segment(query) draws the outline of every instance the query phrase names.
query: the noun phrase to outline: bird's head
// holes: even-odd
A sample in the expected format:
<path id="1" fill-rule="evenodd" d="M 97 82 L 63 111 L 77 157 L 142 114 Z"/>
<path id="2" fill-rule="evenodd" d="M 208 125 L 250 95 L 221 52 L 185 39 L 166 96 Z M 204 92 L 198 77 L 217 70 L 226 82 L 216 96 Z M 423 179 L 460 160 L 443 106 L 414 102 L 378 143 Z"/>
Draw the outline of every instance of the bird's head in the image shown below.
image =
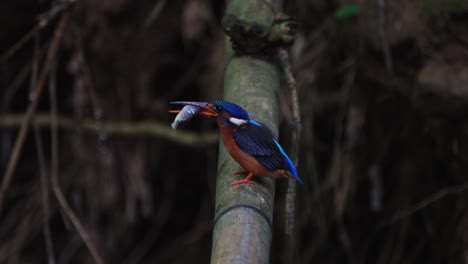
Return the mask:
<path id="1" fill-rule="evenodd" d="M 230 123 L 236 126 L 240 126 L 245 124 L 249 122 L 250 118 L 247 112 L 243 108 L 236 104 L 225 101 L 219 100 L 214 100 L 208 104 L 208 107 L 217 113 L 219 117 L 223 118 L 225 121 Z"/>
<path id="2" fill-rule="evenodd" d="M 219 100 L 215 100 L 210 102 L 198 102 L 182 101 L 172 102 L 172 104 L 192 105 L 200 108 L 201 110 L 196 114 L 203 116 L 222 118 L 224 121 L 236 126 L 240 126 L 249 122 L 250 118 L 247 112 L 243 108 L 236 104 L 225 101 Z M 178 110 L 174 111 L 174 113 Z"/>

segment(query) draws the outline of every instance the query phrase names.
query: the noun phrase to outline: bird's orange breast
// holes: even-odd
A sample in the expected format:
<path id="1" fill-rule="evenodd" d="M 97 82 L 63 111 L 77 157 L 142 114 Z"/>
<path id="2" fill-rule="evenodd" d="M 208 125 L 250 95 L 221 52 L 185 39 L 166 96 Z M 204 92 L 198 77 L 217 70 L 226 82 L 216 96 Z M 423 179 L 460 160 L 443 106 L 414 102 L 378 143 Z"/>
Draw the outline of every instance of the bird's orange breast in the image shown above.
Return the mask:
<path id="1" fill-rule="evenodd" d="M 238 146 L 233 137 L 233 128 L 224 126 L 226 125 L 219 124 L 221 132 L 222 139 L 226 149 L 233 159 L 243 167 L 243 169 L 249 172 L 256 176 L 269 176 L 278 178 L 289 177 L 291 176 L 290 172 L 286 170 L 280 170 L 270 171 L 265 167 L 253 156 L 245 152 Z"/>

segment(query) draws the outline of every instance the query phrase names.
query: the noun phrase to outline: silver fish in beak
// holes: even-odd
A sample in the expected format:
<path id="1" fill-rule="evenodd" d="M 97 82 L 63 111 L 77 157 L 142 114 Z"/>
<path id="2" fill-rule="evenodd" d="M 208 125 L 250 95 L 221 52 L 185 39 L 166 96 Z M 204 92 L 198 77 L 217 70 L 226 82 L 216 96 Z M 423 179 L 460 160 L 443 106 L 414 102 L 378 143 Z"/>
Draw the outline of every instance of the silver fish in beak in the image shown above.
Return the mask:
<path id="1" fill-rule="evenodd" d="M 190 120 L 197 115 L 213 117 L 218 115 L 218 113 L 211 109 L 209 102 L 201 102 L 181 101 L 177 101 L 175 102 L 171 102 L 171 104 L 180 104 L 185 106 L 180 110 L 171 110 L 168 112 L 174 113 L 178 113 L 171 125 L 172 128 L 175 129 L 182 123 L 186 122 Z"/>
<path id="2" fill-rule="evenodd" d="M 201 111 L 200 107 L 190 105 L 186 105 L 180 110 L 172 110 L 171 112 L 179 111 L 178 112 L 178 113 L 171 125 L 172 128 L 175 129 L 182 123 L 190 120 Z"/>

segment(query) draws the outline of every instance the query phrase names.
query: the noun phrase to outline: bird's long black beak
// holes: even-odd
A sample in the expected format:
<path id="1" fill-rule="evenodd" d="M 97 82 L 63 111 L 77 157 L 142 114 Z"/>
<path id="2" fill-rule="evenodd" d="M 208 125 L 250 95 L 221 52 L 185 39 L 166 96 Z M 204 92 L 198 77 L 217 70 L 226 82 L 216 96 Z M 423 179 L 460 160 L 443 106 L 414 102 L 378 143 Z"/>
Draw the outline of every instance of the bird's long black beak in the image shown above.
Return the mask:
<path id="1" fill-rule="evenodd" d="M 170 104 L 187 105 L 196 106 L 201 108 L 201 111 L 196 114 L 198 114 L 203 116 L 214 117 L 218 116 L 219 114 L 211 108 L 209 103 L 207 102 L 203 102 L 185 101 L 177 101 L 173 102 L 170 102 Z M 168 112 L 174 113 L 178 113 L 182 110 L 171 110 Z"/>

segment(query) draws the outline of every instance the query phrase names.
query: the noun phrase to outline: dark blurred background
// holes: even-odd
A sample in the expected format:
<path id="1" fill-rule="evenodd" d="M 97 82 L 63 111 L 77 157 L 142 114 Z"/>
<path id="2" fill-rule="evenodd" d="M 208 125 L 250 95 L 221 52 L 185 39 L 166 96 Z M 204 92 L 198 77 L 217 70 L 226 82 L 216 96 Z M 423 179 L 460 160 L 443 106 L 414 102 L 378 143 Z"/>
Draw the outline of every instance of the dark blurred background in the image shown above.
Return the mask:
<path id="1" fill-rule="evenodd" d="M 174 116 L 168 113 L 170 101 L 183 100 L 204 101 L 221 98 L 224 62 L 224 34 L 219 23 L 226 5 L 221 1 L 197 0 L 141 0 L 77 0 L 71 5 L 58 5 L 46 0 L 0 1 L 0 174 L 3 180 L 20 124 L 28 107 L 31 89 L 37 86 L 37 77 L 41 73 L 61 12 L 69 14 L 51 74 L 37 106 L 37 126 L 30 127 L 0 212 L 0 263 L 70 263 L 94 263 L 70 216 L 71 211 L 83 226 L 106 263 L 209 263 L 210 256 L 218 145 L 215 123 L 197 118 L 176 132 L 166 129 L 139 133 L 135 128 L 143 123 L 168 128 Z M 293 250 L 297 263 L 468 263 L 468 130 L 467 117 L 468 95 L 468 3 L 463 0 L 434 1 L 376 0 L 339 1 L 298 0 L 285 3 L 284 10 L 301 24 L 291 52 L 292 68 L 297 79 L 303 129 L 298 170 L 305 183 L 297 190 L 296 229 Z M 271 263 L 293 263 L 282 256 L 291 256 L 282 238 L 283 228 L 278 224 L 274 228 Z M 281 139 L 287 147 L 291 116 L 287 92 L 283 89 Z M 281 223 L 285 181 L 278 181 L 275 223 Z M 70 210 L 64 209 L 56 199 L 51 179 L 55 172 Z M 58 137 L 52 136 L 50 112 L 55 97 L 59 116 Z M 51 147 L 56 138 L 58 143 L 58 153 Z M 34 30 L 40 21 L 45 23 L 39 30 Z M 53 153 L 59 154 L 56 162 L 51 158 Z"/>

